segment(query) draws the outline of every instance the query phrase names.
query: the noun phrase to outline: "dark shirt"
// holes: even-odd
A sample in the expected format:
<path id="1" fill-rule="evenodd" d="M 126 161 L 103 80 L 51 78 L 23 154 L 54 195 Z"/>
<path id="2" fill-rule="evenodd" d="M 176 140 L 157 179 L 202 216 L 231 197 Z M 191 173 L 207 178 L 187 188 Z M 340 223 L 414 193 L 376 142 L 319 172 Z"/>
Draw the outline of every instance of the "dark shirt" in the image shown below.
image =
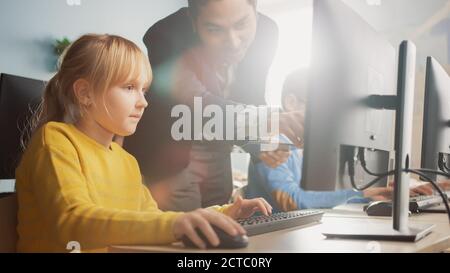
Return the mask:
<path id="1" fill-rule="evenodd" d="M 199 95 L 203 98 L 203 106 L 210 104 L 220 105 L 223 109 L 228 105 L 237 104 L 265 105 L 265 85 L 268 72 L 276 51 L 278 38 L 278 30 L 276 24 L 269 18 L 259 13 L 257 30 L 255 39 L 241 63 L 236 67 L 234 84 L 231 86 L 228 98 L 224 98 L 221 94 L 212 89 L 213 84 L 205 82 L 200 74 L 205 71 L 202 63 L 192 62 L 192 69 L 194 79 L 205 88 L 199 94 L 199 89 L 186 89 L 181 97 L 175 93 L 174 83 L 179 82 L 177 70 L 181 58 L 185 60 L 188 52 L 199 44 L 198 38 L 193 30 L 191 21 L 187 12 L 187 8 L 183 8 L 153 25 L 145 34 L 144 41 L 147 47 L 149 58 L 153 68 L 154 78 L 148 97 L 149 105 L 134 135 L 126 138 L 124 147 L 137 158 L 142 172 L 148 182 L 157 181 L 176 174 L 188 166 L 192 141 L 174 141 L 171 135 L 172 124 L 178 119 L 171 117 L 172 106 L 185 102 L 179 98 L 189 99 Z"/>

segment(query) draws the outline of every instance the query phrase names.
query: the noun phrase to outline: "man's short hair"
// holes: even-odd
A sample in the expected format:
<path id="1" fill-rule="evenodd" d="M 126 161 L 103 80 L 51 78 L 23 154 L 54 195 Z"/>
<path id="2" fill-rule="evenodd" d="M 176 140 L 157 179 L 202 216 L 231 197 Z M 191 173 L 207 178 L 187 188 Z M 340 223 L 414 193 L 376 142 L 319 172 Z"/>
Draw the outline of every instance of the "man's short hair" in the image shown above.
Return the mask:
<path id="1" fill-rule="evenodd" d="M 192 17 L 195 18 L 198 16 L 200 7 L 205 5 L 210 1 L 222 1 L 220 0 L 188 0 L 188 5 L 189 11 Z M 257 0 L 247 0 L 249 4 L 253 6 L 256 10 Z"/>

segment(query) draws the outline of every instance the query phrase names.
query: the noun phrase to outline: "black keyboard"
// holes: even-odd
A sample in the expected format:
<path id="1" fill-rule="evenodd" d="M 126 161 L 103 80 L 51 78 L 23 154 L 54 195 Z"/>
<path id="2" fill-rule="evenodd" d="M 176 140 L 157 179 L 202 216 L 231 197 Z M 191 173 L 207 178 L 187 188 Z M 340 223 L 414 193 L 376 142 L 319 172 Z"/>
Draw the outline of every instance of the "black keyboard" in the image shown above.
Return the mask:
<path id="1" fill-rule="evenodd" d="M 237 220 L 246 230 L 248 236 L 252 236 L 284 229 L 301 226 L 316 222 L 320 222 L 322 218 L 324 212 L 319 210 L 298 210 L 300 211 L 285 212 L 275 213 L 270 216 L 255 216 L 245 219 Z"/>

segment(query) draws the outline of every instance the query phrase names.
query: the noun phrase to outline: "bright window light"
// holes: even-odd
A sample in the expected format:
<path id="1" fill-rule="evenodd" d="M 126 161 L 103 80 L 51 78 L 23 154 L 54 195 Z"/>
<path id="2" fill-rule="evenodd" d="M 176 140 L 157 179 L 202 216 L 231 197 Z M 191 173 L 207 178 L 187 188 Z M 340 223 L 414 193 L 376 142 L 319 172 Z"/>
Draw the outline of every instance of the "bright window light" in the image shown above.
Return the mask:
<path id="1" fill-rule="evenodd" d="M 297 69 L 309 67 L 311 58 L 312 29 L 313 13 L 313 5 L 311 0 L 305 1 L 260 1 L 260 11 L 270 17 L 277 23 L 279 30 L 279 44 L 274 61 L 269 73 L 267 81 L 266 100 L 269 105 L 276 106 L 281 106 L 281 92 L 286 77 Z"/>

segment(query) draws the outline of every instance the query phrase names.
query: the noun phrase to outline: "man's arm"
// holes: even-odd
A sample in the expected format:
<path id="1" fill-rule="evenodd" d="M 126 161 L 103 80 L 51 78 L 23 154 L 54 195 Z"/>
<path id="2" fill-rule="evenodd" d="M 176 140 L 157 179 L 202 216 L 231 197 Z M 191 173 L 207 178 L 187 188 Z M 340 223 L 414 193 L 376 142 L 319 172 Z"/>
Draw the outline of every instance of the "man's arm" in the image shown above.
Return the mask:
<path id="1" fill-rule="evenodd" d="M 194 97 L 201 98 L 203 106 L 216 105 L 225 112 L 227 106 L 241 106 L 242 110 L 237 113 L 234 122 L 234 131 L 245 132 L 245 137 L 257 138 L 250 133 L 259 131 L 258 124 L 253 122 L 242 123 L 237 121 L 244 120 L 245 113 L 257 110 L 255 106 L 223 98 L 207 90 L 192 71 L 192 63 L 181 64 L 177 61 L 181 56 L 185 52 L 196 43 L 195 35 L 185 10 L 181 10 L 162 20 L 150 28 L 143 39 L 147 47 L 154 72 L 154 81 L 150 94 L 151 100 L 171 100 L 171 105 L 182 104 L 192 106 Z M 246 79 L 237 79 L 241 81 L 254 82 L 254 84 L 243 84 L 251 88 L 257 92 L 265 92 L 265 85 L 267 74 L 274 57 L 277 46 L 278 36 L 278 29 L 275 23 L 267 17 L 260 14 L 257 36 L 253 46 L 249 50 L 249 56 L 244 59 L 242 67 L 239 73 L 243 72 L 250 77 Z M 255 62 L 258 62 L 258 75 L 252 75 L 255 70 Z M 222 124 L 226 124 L 226 116 L 224 115 Z M 255 79 L 251 76 L 263 77 L 263 79 Z M 269 121 L 259 123 L 266 125 Z M 261 118 L 267 119 L 267 116 Z"/>

